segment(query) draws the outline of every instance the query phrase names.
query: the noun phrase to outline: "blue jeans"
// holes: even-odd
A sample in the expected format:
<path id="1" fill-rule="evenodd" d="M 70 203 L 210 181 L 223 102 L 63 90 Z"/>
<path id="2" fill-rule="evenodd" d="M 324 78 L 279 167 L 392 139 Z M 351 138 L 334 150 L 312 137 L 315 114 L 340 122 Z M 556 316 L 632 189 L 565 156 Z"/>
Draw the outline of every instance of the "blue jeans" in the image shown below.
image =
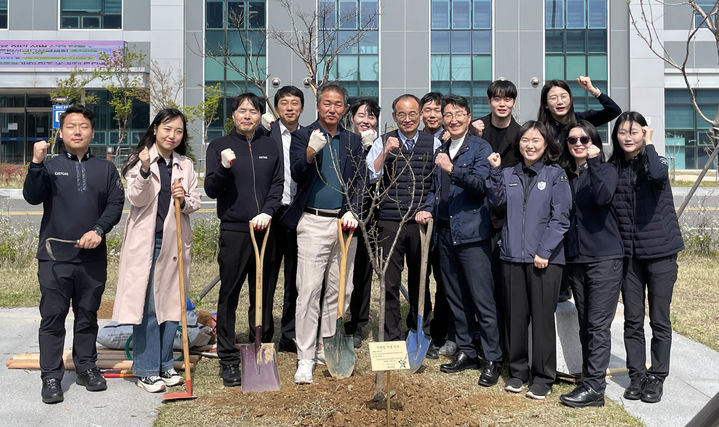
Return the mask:
<path id="1" fill-rule="evenodd" d="M 173 343 L 179 322 L 169 321 L 158 324 L 155 310 L 153 286 L 153 280 L 155 265 L 160 252 L 162 241 L 162 235 L 156 235 L 155 245 L 152 264 L 145 299 L 143 318 L 141 324 L 133 326 L 133 374 L 139 377 L 154 376 L 173 368 Z"/>

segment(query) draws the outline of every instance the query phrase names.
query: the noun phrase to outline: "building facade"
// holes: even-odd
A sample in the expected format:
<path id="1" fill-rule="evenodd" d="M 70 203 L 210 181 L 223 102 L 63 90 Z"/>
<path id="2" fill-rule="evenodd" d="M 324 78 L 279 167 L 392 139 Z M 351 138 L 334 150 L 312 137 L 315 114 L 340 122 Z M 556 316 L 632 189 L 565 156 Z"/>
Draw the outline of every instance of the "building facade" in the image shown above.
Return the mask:
<path id="1" fill-rule="evenodd" d="M 107 41 L 146 55 L 145 63 L 133 70 L 150 84 L 150 61 L 184 80 L 175 102 L 181 105 L 197 105 L 204 97 L 204 85 L 220 84 L 223 95 L 218 120 L 210 127 L 209 139 L 223 134 L 232 96 L 247 91 L 260 92 L 245 76 L 258 71 L 267 78 L 265 89 L 271 99 L 277 88 L 290 84 L 302 88 L 307 99 L 301 122 L 310 123 L 315 117 L 313 93 L 305 83 L 308 73 L 305 65 L 271 34 L 293 34 L 292 21 L 316 12 L 323 17 L 319 29 L 337 34 L 337 45 L 363 31 L 362 39 L 338 53 L 329 78 L 340 81 L 352 96 L 376 96 L 384 109 L 380 118 L 380 129 L 391 125 L 391 101 L 400 94 L 413 93 L 419 97 L 431 90 L 462 95 L 470 100 L 474 117 L 488 113 L 486 86 L 497 77 L 512 80 L 520 91 L 514 115 L 519 122 L 536 118 L 542 84 L 549 79 L 568 79 L 572 88 L 576 111 L 598 107 L 597 102 L 573 81 L 580 75 L 589 75 L 597 87 L 611 96 L 623 110 L 640 110 L 651 122 L 658 148 L 672 158 L 677 169 L 702 168 L 709 146 L 708 127 L 694 112 L 681 75 L 658 59 L 635 33 L 626 1 L 611 0 L 292 0 L 289 12 L 280 0 L 0 0 L 0 162 L 22 163 L 30 160 L 32 142 L 49 137 L 52 126 L 52 88 L 79 64 L 72 59 L 78 50 L 92 57 Z M 713 115 L 719 100 L 719 70 L 713 34 L 701 28 L 690 46 L 688 64 L 699 102 Z M 686 45 L 687 26 L 702 24 L 686 5 L 673 6 L 651 0 L 657 33 L 669 52 L 682 60 Z M 107 92 L 97 80 L 86 87 L 100 99 L 92 106 L 97 115 L 96 135 L 91 148 L 98 155 L 116 146 L 117 136 Z M 150 106 L 137 102 L 125 147 L 134 145 L 149 122 Z M 199 126 L 191 128 L 193 151 L 201 161 L 204 147 Z M 638 16 L 639 6 L 634 0 L 629 4 L 634 16 Z M 699 1 L 709 11 L 715 2 Z M 601 130 L 607 144 L 607 126 Z"/>

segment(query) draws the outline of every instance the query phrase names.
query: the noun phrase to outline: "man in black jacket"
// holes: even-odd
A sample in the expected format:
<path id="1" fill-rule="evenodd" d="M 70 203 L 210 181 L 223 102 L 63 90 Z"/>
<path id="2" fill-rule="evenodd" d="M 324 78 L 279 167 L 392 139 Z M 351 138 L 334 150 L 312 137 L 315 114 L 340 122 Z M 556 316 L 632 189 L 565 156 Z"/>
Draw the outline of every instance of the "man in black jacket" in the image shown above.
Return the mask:
<path id="1" fill-rule="evenodd" d="M 321 337 L 331 337 L 335 332 L 338 298 L 340 251 L 338 240 L 337 220 L 341 219 L 343 229 L 355 229 L 358 223 L 352 211 L 359 212 L 363 194 L 366 171 L 363 156 L 363 148 L 360 136 L 347 131 L 339 123 L 347 107 L 347 91 L 337 83 L 329 82 L 317 89 L 317 103 L 318 121 L 293 133 L 290 154 L 292 178 L 297 182 L 297 194 L 282 220 L 289 227 L 296 228 L 298 249 L 297 276 L 296 336 L 298 359 L 298 369 L 293 380 L 300 385 L 312 383 L 315 360 L 323 360 L 322 344 L 316 341 L 319 316 L 320 296 L 323 280 L 326 285 L 322 307 Z M 352 288 L 352 273 L 357 239 L 352 239 L 347 256 L 346 272 L 347 276 L 344 309 L 348 307 Z"/>
<path id="2" fill-rule="evenodd" d="M 254 315 L 255 288 L 255 259 L 249 233 L 249 221 L 253 221 L 255 230 L 265 230 L 280 205 L 284 182 L 281 155 L 274 141 L 263 132 L 256 132 L 265 108 L 264 100 L 251 93 L 244 93 L 235 98 L 232 108 L 232 117 L 235 127 L 229 135 L 213 140 L 207 149 L 204 188 L 209 197 L 217 200 L 217 215 L 220 220 L 220 230 L 218 259 L 221 281 L 217 312 L 218 355 L 220 359 L 221 375 L 225 386 L 240 386 L 241 374 L 239 370 L 240 353 L 235 344 L 235 315 L 241 288 L 246 277 L 248 281 L 251 311 Z M 263 326 L 272 309 L 271 305 L 262 309 Z M 254 329 L 255 324 L 253 315 L 249 318 L 250 330 Z"/>
<path id="3" fill-rule="evenodd" d="M 82 105 L 72 105 L 61 115 L 59 137 L 63 139 L 63 151 L 55 158 L 44 160 L 50 144 L 45 141 L 36 142 L 22 193 L 26 201 L 33 205 L 43 203 L 43 216 L 39 233 L 38 264 L 38 278 L 41 291 L 39 341 L 43 403 L 57 403 L 63 401 L 61 382 L 64 372 L 62 356 L 65 334 L 64 324 L 71 302 L 75 319 L 73 331 L 73 360 L 77 374 L 76 383 L 91 391 L 106 390 L 106 381 L 96 366 L 97 314 L 107 275 L 107 254 L 104 236 L 119 222 L 124 202 L 124 191 L 117 170 L 111 162 L 92 156 L 88 148 L 94 136 L 94 114 Z"/>

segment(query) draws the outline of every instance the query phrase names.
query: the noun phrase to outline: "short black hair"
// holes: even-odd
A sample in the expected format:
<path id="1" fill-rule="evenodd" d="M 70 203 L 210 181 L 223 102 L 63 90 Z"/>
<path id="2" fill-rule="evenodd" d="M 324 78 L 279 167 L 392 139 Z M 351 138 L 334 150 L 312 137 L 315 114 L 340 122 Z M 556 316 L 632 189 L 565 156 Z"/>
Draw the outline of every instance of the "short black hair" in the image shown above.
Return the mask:
<path id="1" fill-rule="evenodd" d="M 375 116 L 378 120 L 381 109 L 375 97 L 360 97 L 355 100 L 351 105 L 349 109 L 349 114 L 353 117 L 362 106 L 365 105 L 368 112 Z"/>
<path id="2" fill-rule="evenodd" d="M 344 100 L 344 105 L 347 105 L 348 101 L 348 93 L 347 89 L 342 86 L 337 82 L 331 81 L 321 85 L 317 90 L 317 94 L 316 96 L 317 100 L 317 104 L 319 107 L 322 96 L 325 91 L 334 91 L 341 94 Z"/>
<path id="3" fill-rule="evenodd" d="M 63 127 L 64 121 L 67 115 L 77 113 L 82 114 L 85 118 L 89 120 L 91 125 L 91 129 L 94 129 L 94 113 L 82 104 L 74 104 L 65 109 L 65 110 L 60 116 L 59 120 L 61 129 Z"/>
<path id="4" fill-rule="evenodd" d="M 422 97 L 420 101 L 420 109 L 422 109 L 426 103 L 434 102 L 441 106 L 442 104 L 442 94 L 438 92 L 429 92 Z"/>
<path id="5" fill-rule="evenodd" d="M 559 145 L 554 138 L 548 127 L 543 124 L 542 122 L 534 120 L 529 120 L 522 125 L 520 129 L 513 147 L 516 158 L 522 161 L 523 157 L 520 151 L 520 141 L 526 132 L 532 129 L 536 129 L 544 139 L 545 143 L 545 149 L 541 159 L 540 160 L 546 164 L 558 163 L 561 152 Z"/>
<path id="6" fill-rule="evenodd" d="M 234 98 L 231 109 L 231 113 L 235 112 L 243 102 L 248 101 L 253 105 L 253 107 L 259 111 L 261 115 L 265 113 L 265 101 L 257 95 L 250 92 L 245 93 L 241 94 Z"/>
<path id="7" fill-rule="evenodd" d="M 392 104 L 392 111 L 394 112 L 397 103 L 402 100 L 409 99 L 416 101 L 419 107 L 420 102 L 419 97 L 418 99 L 415 95 L 406 93 L 401 95 L 394 99 L 393 103 Z"/>
<path id="8" fill-rule="evenodd" d="M 294 86 L 288 85 L 290 86 L 284 86 L 279 89 L 275 94 L 274 99 L 274 105 L 277 109 L 280 99 L 286 96 L 294 96 L 299 98 L 302 106 L 304 109 L 304 95 L 302 91 L 298 88 Z"/>
<path id="9" fill-rule="evenodd" d="M 469 104 L 466 98 L 462 96 L 456 95 L 451 95 L 451 94 L 442 98 L 442 104 L 441 102 L 442 110 L 443 115 L 446 105 L 453 105 L 457 107 L 462 108 L 468 113 L 466 114 L 471 114 Z"/>
<path id="10" fill-rule="evenodd" d="M 518 92 L 516 87 L 512 81 L 501 79 L 491 82 L 487 89 L 487 95 L 489 99 L 496 97 L 507 97 L 512 99 L 516 99 Z"/>

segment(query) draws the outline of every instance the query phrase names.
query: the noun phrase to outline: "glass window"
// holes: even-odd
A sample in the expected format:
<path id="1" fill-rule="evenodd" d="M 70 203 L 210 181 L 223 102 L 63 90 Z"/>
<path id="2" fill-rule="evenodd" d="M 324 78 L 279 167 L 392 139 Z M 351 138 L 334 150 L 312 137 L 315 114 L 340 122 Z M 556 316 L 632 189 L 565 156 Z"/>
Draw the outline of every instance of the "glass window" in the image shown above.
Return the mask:
<path id="1" fill-rule="evenodd" d="M 61 0 L 60 5 L 60 22 L 61 28 L 76 28 L 97 29 L 101 28 L 110 29 L 117 29 L 121 28 L 122 18 L 122 0 Z"/>
<path id="2" fill-rule="evenodd" d="M 470 0 L 452 0 L 452 29 L 471 29 L 470 17 L 471 18 L 470 4 Z"/>
<path id="3" fill-rule="evenodd" d="M 431 31 L 431 49 L 432 53 L 442 54 L 446 54 L 450 53 L 450 31 Z"/>
<path id="4" fill-rule="evenodd" d="M 452 87 L 451 91 L 453 94 L 469 98 L 472 96 L 472 82 L 468 81 L 456 81 L 452 83 Z"/>
<path id="5" fill-rule="evenodd" d="M 359 80 L 358 57 L 355 55 L 340 55 L 337 57 L 338 71 L 338 76 L 340 80 Z"/>
<path id="6" fill-rule="evenodd" d="M 328 28 L 333 28 L 337 25 L 336 14 L 336 6 L 334 0 L 326 1 L 328 0 L 324 0 L 319 2 L 318 17 L 320 21 L 318 26 Z"/>
<path id="7" fill-rule="evenodd" d="M 587 27 L 591 29 L 606 29 L 607 9 L 606 4 L 606 0 L 587 0 Z"/>
<path id="8" fill-rule="evenodd" d="M 431 60 L 431 78 L 433 81 L 440 80 L 450 80 L 450 55 L 432 55 Z"/>
<path id="9" fill-rule="evenodd" d="M 491 31 L 472 31 L 472 53 L 479 54 L 490 54 L 491 56 L 492 50 L 492 35 Z"/>
<path id="10" fill-rule="evenodd" d="M 474 0 L 473 21 L 473 28 L 478 29 L 491 29 L 491 22 L 492 18 L 491 9 L 491 0 Z"/>
<path id="11" fill-rule="evenodd" d="M 473 68 L 472 79 L 476 81 L 477 80 L 492 80 L 492 60 L 491 56 L 487 55 L 474 55 L 473 58 Z"/>
<path id="12" fill-rule="evenodd" d="M 549 30 L 549 29 L 545 31 L 545 52 L 550 53 L 564 53 L 564 32 L 561 30 Z"/>
<path id="13" fill-rule="evenodd" d="M 471 43 L 470 35 L 471 36 L 470 31 L 451 31 L 451 54 L 469 54 L 471 51 L 470 47 Z"/>
<path id="14" fill-rule="evenodd" d="M 586 30 L 566 30 L 566 53 L 584 53 L 586 50 Z"/>
<path id="15" fill-rule="evenodd" d="M 564 0 L 547 0 L 545 7 L 545 27 L 549 29 L 560 28 L 564 28 Z"/>
<path id="16" fill-rule="evenodd" d="M 586 27 L 585 22 L 585 0 L 566 0 L 567 3 L 566 6 L 567 11 L 566 16 L 566 28 L 574 28 L 583 29 Z"/>
<path id="17" fill-rule="evenodd" d="M 712 11 L 716 14 L 717 10 L 713 9 L 717 6 L 714 0 L 697 0 L 696 2 L 699 7 L 701 7 L 704 12 L 708 14 Z M 700 26 L 706 28 L 706 24 L 702 24 L 703 18 L 701 14 L 695 12 L 695 28 Z"/>
<path id="18" fill-rule="evenodd" d="M 607 55 L 588 55 L 587 58 L 587 71 L 589 76 L 594 80 L 608 80 L 608 72 Z"/>
<path id="19" fill-rule="evenodd" d="M 432 29 L 450 29 L 449 18 L 449 0 L 432 0 L 432 6 L 431 4 L 432 14 Z"/>
<path id="20" fill-rule="evenodd" d="M 7 20 L 8 16 L 8 9 L 7 0 L 0 0 L 0 29 L 6 29 L 8 28 L 8 24 Z"/>
<path id="21" fill-rule="evenodd" d="M 248 7 L 248 20 L 249 28 L 256 29 L 261 29 L 265 28 L 265 4 L 264 0 L 262 1 L 250 1 Z"/>
<path id="22" fill-rule="evenodd" d="M 219 28 L 223 28 L 223 1 L 207 1 L 206 6 L 206 28 L 210 29 Z"/>
<path id="23" fill-rule="evenodd" d="M 378 6 L 377 1 L 360 1 L 360 26 L 363 28 L 374 29 L 378 29 L 378 23 L 377 16 Z"/>
<path id="24" fill-rule="evenodd" d="M 379 61 L 378 56 L 374 55 L 369 56 L 359 56 L 359 80 L 379 80 Z"/>
<path id="25" fill-rule="evenodd" d="M 564 57 L 552 55 L 553 56 L 546 56 L 545 61 L 545 68 L 546 80 L 559 79 L 564 79 Z"/>
<path id="26" fill-rule="evenodd" d="M 587 44 L 587 48 L 588 52 L 596 52 L 607 53 L 607 34 L 606 30 L 588 30 Z"/>
<path id="27" fill-rule="evenodd" d="M 452 75 L 451 73 L 452 80 L 471 80 L 471 56 L 467 55 L 452 55 L 451 65 Z"/>
<path id="28" fill-rule="evenodd" d="M 370 31 L 364 34 L 366 35 L 359 41 L 359 54 L 378 54 L 378 40 L 379 36 L 377 31 Z"/>

